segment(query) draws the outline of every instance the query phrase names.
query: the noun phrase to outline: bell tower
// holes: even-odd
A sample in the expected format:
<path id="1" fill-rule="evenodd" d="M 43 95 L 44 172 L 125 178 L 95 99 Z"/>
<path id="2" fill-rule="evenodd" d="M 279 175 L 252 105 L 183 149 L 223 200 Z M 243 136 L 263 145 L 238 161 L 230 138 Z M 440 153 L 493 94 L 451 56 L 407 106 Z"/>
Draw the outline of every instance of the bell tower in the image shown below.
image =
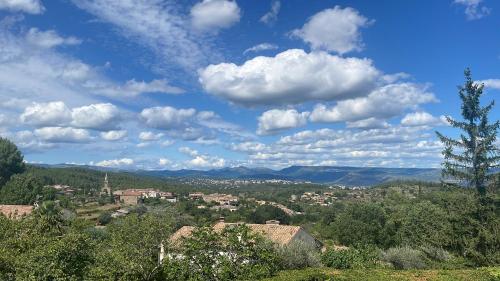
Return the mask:
<path id="1" fill-rule="evenodd" d="M 105 175 L 104 184 L 102 188 L 101 189 L 101 190 L 100 194 L 103 195 L 111 195 L 111 188 L 109 186 L 108 177 L 107 172 Z"/>

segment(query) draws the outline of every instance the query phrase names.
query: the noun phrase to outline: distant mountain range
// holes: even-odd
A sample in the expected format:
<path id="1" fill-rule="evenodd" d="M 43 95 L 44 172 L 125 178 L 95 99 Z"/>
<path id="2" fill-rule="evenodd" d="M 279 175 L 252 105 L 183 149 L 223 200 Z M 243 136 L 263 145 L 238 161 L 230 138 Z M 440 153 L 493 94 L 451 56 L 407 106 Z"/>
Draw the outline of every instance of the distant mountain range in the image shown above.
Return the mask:
<path id="1" fill-rule="evenodd" d="M 338 184 L 352 186 L 367 186 L 394 180 L 410 180 L 433 181 L 439 181 L 440 173 L 440 169 L 404 168 L 353 167 L 317 166 L 292 166 L 279 170 L 275 170 L 264 168 L 252 168 L 242 167 L 215 169 L 206 171 L 194 170 L 182 170 L 172 171 L 168 170 L 158 171 L 136 171 L 136 173 L 157 177 L 180 178 L 200 178 L 223 179 L 277 179 L 297 181 L 309 181 L 315 183 L 323 183 Z"/>
<path id="2" fill-rule="evenodd" d="M 153 171 L 145 170 L 126 170 L 131 173 L 159 178 L 194 178 L 217 179 L 278 179 L 296 181 L 307 181 L 315 183 L 336 184 L 351 186 L 369 186 L 389 181 L 400 180 L 439 181 L 440 173 L 440 169 L 426 168 L 392 168 L 370 167 L 318 166 L 293 166 L 279 170 L 275 170 L 266 168 L 258 168 L 238 167 L 207 170 L 157 170 Z M 74 167 L 86 168 L 103 171 L 113 171 L 118 172 L 123 170 L 91 166 L 81 166 L 61 164 L 62 165 L 38 165 L 41 166 L 59 168 Z"/>

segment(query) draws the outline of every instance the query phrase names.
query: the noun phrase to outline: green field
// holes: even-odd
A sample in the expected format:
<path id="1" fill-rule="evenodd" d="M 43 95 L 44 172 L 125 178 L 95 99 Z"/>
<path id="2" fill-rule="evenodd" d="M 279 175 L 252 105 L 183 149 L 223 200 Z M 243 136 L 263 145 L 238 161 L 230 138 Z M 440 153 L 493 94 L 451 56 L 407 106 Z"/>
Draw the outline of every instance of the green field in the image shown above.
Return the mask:
<path id="1" fill-rule="evenodd" d="M 326 268 L 320 269 L 314 268 L 302 270 L 298 270 L 282 271 L 275 277 L 264 280 L 271 281 L 302 281 L 339 280 L 345 281 L 350 280 L 375 281 L 417 281 L 500 281 L 500 267 L 489 267 L 487 268 L 451 270 L 401 270 L 379 269 L 340 270 L 330 269 Z"/>

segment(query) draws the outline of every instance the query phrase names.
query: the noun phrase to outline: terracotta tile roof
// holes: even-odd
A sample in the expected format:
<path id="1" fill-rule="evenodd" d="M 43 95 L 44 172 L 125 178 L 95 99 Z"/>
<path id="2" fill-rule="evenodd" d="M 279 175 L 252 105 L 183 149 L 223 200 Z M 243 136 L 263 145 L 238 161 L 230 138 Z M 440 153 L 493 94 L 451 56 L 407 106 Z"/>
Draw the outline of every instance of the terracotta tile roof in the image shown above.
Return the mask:
<path id="1" fill-rule="evenodd" d="M 286 245 L 290 243 L 295 235 L 301 230 L 301 226 L 296 226 L 273 224 L 246 224 L 253 232 L 259 234 L 273 242 L 280 245 Z M 179 245 L 182 237 L 189 237 L 195 228 L 191 226 L 184 226 L 181 228 L 170 237 L 170 242 L 175 246 Z M 238 223 L 229 223 L 219 222 L 212 227 L 216 232 L 220 232 L 227 226 L 238 225 Z"/>
<path id="2" fill-rule="evenodd" d="M 13 218 L 15 219 L 20 218 L 23 216 L 29 215 L 33 212 L 34 207 L 30 205 L 0 205 L 0 213 L 4 215 L 9 218 Z"/>

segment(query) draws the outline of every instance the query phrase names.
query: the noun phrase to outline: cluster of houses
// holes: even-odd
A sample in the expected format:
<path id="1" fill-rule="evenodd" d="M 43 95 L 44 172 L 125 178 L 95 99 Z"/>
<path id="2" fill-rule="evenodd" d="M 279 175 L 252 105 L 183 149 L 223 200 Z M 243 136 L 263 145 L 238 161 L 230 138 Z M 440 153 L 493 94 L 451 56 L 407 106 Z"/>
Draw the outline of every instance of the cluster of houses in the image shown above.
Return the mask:
<path id="1" fill-rule="evenodd" d="M 126 189 L 122 190 L 117 190 L 112 193 L 116 200 L 127 205 L 136 205 L 140 203 L 145 199 L 150 198 L 157 198 L 169 202 L 173 203 L 177 202 L 177 197 L 174 193 L 170 192 L 165 192 L 154 189 Z"/>
<path id="2" fill-rule="evenodd" d="M 227 210 L 231 212 L 238 210 L 239 197 L 229 194 L 222 194 L 218 193 L 206 194 L 200 192 L 188 193 L 188 198 L 192 200 L 201 200 L 207 203 L 215 203 L 215 205 L 211 207 L 212 210 L 216 210 L 218 211 L 223 210 Z M 202 205 L 198 208 L 207 208 Z"/>
<path id="3" fill-rule="evenodd" d="M 325 192 L 321 193 L 311 192 L 304 192 L 300 197 L 297 195 L 291 195 L 290 202 L 294 202 L 303 201 L 323 206 L 326 206 L 331 205 L 334 200 L 338 200 L 338 198 L 333 195 L 333 192 Z"/>

